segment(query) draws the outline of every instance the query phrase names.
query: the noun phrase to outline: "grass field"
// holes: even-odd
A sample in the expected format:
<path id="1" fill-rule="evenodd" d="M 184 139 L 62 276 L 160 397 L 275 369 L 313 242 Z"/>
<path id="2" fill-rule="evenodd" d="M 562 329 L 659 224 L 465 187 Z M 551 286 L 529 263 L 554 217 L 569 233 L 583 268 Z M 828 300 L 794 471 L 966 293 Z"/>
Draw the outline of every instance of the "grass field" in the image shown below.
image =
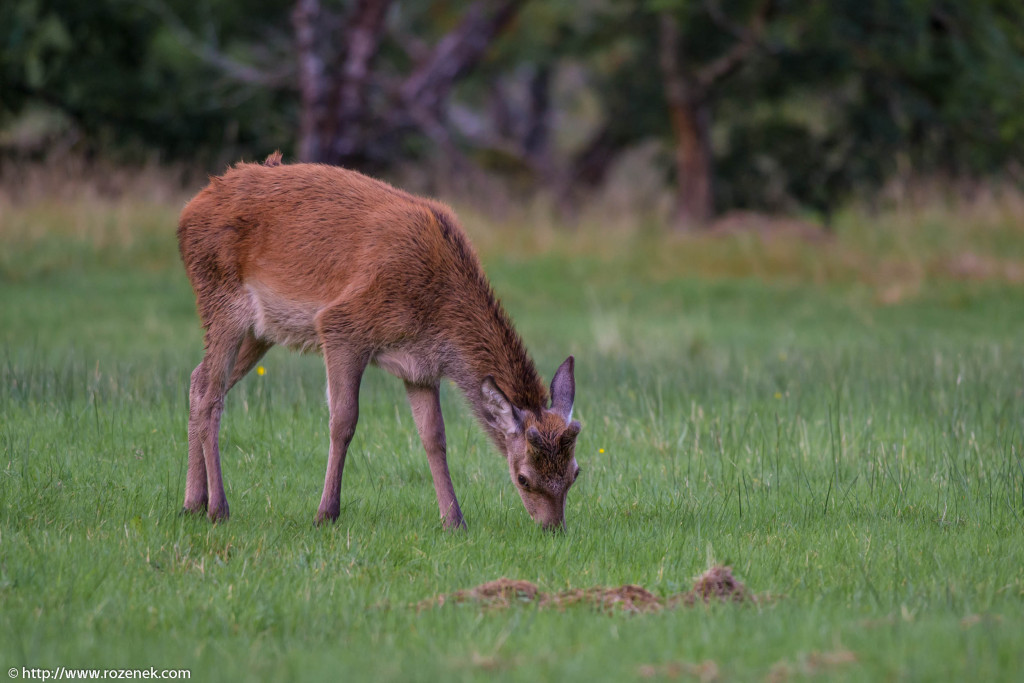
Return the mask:
<path id="1" fill-rule="evenodd" d="M 470 528 L 464 533 L 442 532 L 426 463 L 398 380 L 372 369 L 364 382 L 359 427 L 346 465 L 339 522 L 314 528 L 328 441 L 322 362 L 276 349 L 229 397 L 221 434 L 231 521 L 221 525 L 178 515 L 184 488 L 188 376 L 202 355 L 199 328 L 173 239 L 178 203 L 81 200 L 0 205 L 0 667 L 186 668 L 195 680 L 636 680 L 654 677 L 738 680 L 1019 680 L 1024 654 L 1024 295 L 1019 278 L 1024 242 L 1019 214 L 983 220 L 972 214 L 843 219 L 835 241 L 815 245 L 746 236 L 657 239 L 646 231 L 582 226 L 560 234 L 542 226 L 486 225 L 465 214 L 489 272 L 546 378 L 569 352 L 576 355 L 580 478 L 569 497 L 566 534 L 545 534 L 531 524 L 499 458 L 451 385 L 442 389 L 453 478 Z M 504 576 L 533 582 L 544 591 L 638 583 L 661 597 L 689 589 L 695 575 L 724 563 L 762 600 L 632 614 L 579 605 L 558 611 L 527 603 L 500 610 L 466 603 L 419 609 L 420 602 Z"/>

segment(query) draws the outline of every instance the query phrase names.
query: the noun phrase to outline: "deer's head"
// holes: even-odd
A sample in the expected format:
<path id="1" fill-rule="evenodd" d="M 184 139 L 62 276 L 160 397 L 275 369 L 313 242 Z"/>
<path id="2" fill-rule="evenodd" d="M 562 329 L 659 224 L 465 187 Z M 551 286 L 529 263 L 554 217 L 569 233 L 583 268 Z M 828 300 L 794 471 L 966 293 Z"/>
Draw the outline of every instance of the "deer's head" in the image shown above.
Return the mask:
<path id="1" fill-rule="evenodd" d="M 508 461 L 511 478 L 528 512 L 535 521 L 548 529 L 564 528 L 564 509 L 568 491 L 578 476 L 580 470 L 574 455 L 575 442 L 581 428 L 580 423 L 572 419 L 575 388 L 574 375 L 574 360 L 571 355 L 556 371 L 551 384 L 551 407 L 541 409 L 539 414 L 513 405 L 491 377 L 485 378 L 482 388 L 484 411 L 490 426 L 505 437 L 505 454 Z"/>

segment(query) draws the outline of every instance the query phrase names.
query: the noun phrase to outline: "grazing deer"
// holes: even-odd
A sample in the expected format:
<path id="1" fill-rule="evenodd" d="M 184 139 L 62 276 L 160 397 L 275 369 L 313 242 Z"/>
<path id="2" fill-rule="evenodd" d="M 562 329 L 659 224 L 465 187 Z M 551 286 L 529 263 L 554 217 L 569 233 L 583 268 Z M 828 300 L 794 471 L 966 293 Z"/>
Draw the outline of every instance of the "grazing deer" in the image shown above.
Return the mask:
<path id="1" fill-rule="evenodd" d="M 566 494 L 580 472 L 573 453 L 580 423 L 572 419 L 575 386 L 572 356 L 557 369 L 550 387 L 551 401 L 521 340 L 495 296 L 466 237 L 449 208 L 349 170 L 318 164 L 283 165 L 277 152 L 262 164 L 240 163 L 210 182 L 182 211 L 177 234 L 181 255 L 194 291 L 205 336 L 205 357 L 191 375 L 187 474 L 184 511 L 203 511 L 215 522 L 230 515 L 221 477 L 218 434 L 225 395 L 274 344 L 322 353 L 326 365 L 330 444 L 324 487 L 316 518 L 318 523 L 339 517 L 341 480 L 348 446 L 356 429 L 360 381 L 368 364 L 375 364 L 403 380 L 419 435 L 426 451 L 443 524 L 450 528 L 465 526 L 446 462 L 446 439 L 439 398 L 439 379 L 448 376 L 463 393 L 489 436 L 506 457 L 512 479 L 530 516 L 546 528 L 563 527 Z"/>

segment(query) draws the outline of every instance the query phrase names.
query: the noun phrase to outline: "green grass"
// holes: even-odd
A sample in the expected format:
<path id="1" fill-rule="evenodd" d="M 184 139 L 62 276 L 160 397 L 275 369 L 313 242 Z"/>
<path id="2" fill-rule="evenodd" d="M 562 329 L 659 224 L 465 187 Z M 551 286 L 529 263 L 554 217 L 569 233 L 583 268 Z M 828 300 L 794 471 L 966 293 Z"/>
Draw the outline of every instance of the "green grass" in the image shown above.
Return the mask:
<path id="1" fill-rule="evenodd" d="M 1024 662 L 1024 290 L 998 279 L 958 281 L 924 269 L 910 295 L 881 304 L 884 277 L 858 277 L 843 243 L 814 247 L 696 239 L 662 246 L 643 234 L 619 236 L 614 249 L 584 231 L 541 248 L 518 248 L 517 234 L 495 230 L 479 235 L 487 268 L 546 377 L 569 352 L 577 355 L 577 417 L 585 424 L 576 453 L 584 472 L 569 497 L 567 534 L 547 535 L 531 525 L 504 467 L 451 385 L 443 389 L 453 479 L 470 527 L 466 533 L 442 532 L 427 466 L 398 380 L 371 369 L 363 386 L 359 428 L 346 466 L 340 521 L 329 528 L 313 527 L 329 439 L 320 359 L 276 350 L 229 396 L 221 444 L 232 520 L 220 526 L 177 514 L 183 498 L 188 375 L 202 354 L 199 330 L 173 241 L 175 207 L 95 204 L 68 208 L 4 207 L 0 227 L 0 667 L 190 668 L 193 680 L 622 680 L 675 675 L 709 659 L 723 679 L 1013 680 Z M 590 608 L 488 610 L 469 603 L 417 610 L 418 602 L 503 576 L 534 581 L 544 591 L 635 583 L 663 596 L 688 589 L 695 576 L 714 563 L 729 564 L 752 591 L 774 597 L 758 605 L 710 605 L 646 615 L 605 614 Z"/>

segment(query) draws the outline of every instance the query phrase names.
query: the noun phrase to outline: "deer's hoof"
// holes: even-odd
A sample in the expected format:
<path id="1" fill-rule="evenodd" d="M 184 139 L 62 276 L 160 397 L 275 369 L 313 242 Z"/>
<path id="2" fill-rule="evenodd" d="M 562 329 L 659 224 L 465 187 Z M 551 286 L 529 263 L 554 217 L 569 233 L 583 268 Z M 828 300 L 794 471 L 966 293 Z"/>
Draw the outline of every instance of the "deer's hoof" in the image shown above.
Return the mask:
<path id="1" fill-rule="evenodd" d="M 214 523 L 223 522 L 228 520 L 230 515 L 227 503 L 225 503 L 219 506 L 211 506 L 207 511 L 207 515 L 210 521 Z"/>
<path id="2" fill-rule="evenodd" d="M 455 532 L 467 530 L 467 526 L 463 518 L 460 516 L 454 519 L 445 518 L 443 521 L 443 528 L 447 531 Z"/>
<path id="3" fill-rule="evenodd" d="M 339 516 L 339 510 L 322 509 L 317 512 L 315 519 L 315 526 L 321 526 L 335 522 Z"/>
<path id="4" fill-rule="evenodd" d="M 206 513 L 206 506 L 205 503 L 200 506 L 189 506 L 187 505 L 182 507 L 178 514 L 180 517 L 189 516 L 198 516 Z"/>

